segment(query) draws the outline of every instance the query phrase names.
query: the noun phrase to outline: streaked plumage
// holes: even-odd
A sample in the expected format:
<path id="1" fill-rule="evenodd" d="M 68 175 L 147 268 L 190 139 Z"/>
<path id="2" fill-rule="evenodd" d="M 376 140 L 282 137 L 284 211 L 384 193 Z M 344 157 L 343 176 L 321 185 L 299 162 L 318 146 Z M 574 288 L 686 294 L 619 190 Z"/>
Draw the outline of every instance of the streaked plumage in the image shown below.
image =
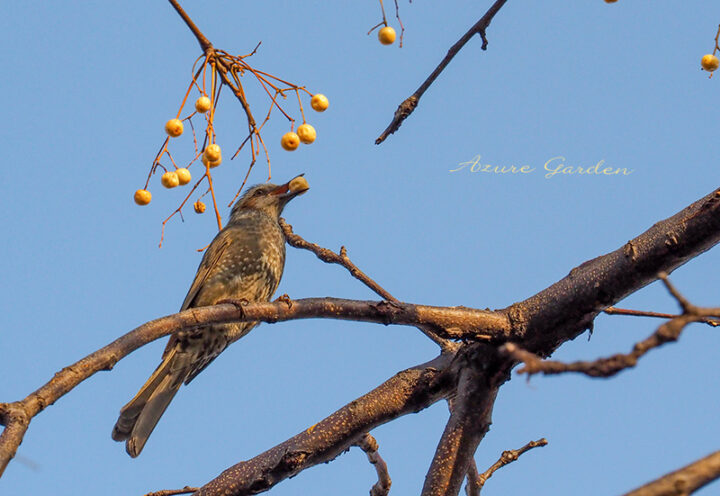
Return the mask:
<path id="1" fill-rule="evenodd" d="M 276 290 L 283 272 L 285 256 L 285 239 L 277 220 L 287 202 L 308 188 L 292 191 L 289 183 L 283 185 L 263 184 L 249 188 L 233 207 L 228 224 L 215 238 L 206 250 L 194 280 L 180 309 L 213 305 L 221 300 L 231 298 L 253 301 L 267 301 Z M 171 336 L 159 366 L 132 400 L 122 408 L 111 437 L 117 441 L 125 441 L 128 454 L 133 457 L 138 456 L 155 426 L 183 382 L 187 384 L 219 355 L 228 345 L 246 335 L 257 322 L 206 326 L 190 331 L 181 331 Z"/>

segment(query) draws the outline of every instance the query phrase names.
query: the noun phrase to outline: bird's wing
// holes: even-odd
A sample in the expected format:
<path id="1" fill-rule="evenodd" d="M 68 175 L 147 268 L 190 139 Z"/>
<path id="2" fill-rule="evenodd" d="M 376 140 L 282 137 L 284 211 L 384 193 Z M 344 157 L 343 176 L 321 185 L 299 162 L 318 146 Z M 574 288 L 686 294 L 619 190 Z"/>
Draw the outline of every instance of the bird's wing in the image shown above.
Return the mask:
<path id="1" fill-rule="evenodd" d="M 197 296 L 200 290 L 210 274 L 221 259 L 228 246 L 232 243 L 232 238 L 223 231 L 218 236 L 211 244 L 202 260 L 197 272 L 194 280 L 182 304 L 180 311 L 186 310 L 192 306 L 193 301 Z"/>
<path id="2" fill-rule="evenodd" d="M 180 311 L 190 308 L 198 295 L 205 282 L 222 257 L 227 248 L 232 242 L 232 238 L 226 234 L 226 231 L 222 231 L 213 241 L 207 249 L 198 269 L 194 280 L 182 304 Z M 173 349 L 178 340 L 177 334 L 173 334 L 170 338 L 162 356 L 165 357 L 171 349 Z"/>

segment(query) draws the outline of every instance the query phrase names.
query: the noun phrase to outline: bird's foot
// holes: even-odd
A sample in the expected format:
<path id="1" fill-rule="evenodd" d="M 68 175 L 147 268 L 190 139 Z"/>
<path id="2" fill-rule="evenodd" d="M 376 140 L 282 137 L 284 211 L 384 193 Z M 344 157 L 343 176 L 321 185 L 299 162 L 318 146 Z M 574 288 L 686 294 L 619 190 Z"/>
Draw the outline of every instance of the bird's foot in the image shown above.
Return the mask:
<path id="1" fill-rule="evenodd" d="M 291 307 L 292 309 L 292 301 L 288 294 L 284 294 L 280 296 L 274 301 L 278 301 L 285 302 L 290 310 Z"/>
<path id="2" fill-rule="evenodd" d="M 237 299 L 224 299 L 217 302 L 215 303 L 218 304 L 231 304 L 235 306 L 240 309 L 244 306 L 248 305 L 251 302 L 248 300 L 243 298 L 239 298 Z"/>

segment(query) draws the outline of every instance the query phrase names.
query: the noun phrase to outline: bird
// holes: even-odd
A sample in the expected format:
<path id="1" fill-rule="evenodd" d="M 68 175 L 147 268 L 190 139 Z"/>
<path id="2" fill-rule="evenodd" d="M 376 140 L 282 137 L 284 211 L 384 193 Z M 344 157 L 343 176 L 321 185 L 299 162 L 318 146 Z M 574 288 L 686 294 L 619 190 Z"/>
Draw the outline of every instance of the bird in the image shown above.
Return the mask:
<path id="1" fill-rule="evenodd" d="M 279 223 L 279 217 L 288 202 L 309 189 L 307 181 L 301 175 L 282 185 L 266 183 L 249 187 L 232 208 L 228 223 L 216 236 L 206 250 L 180 310 L 211 305 L 225 299 L 240 299 L 248 302 L 268 301 L 277 288 L 284 270 L 285 256 L 285 238 Z M 242 322 L 210 325 L 188 330 L 180 330 L 171 336 L 163 353 L 161 363 L 137 393 L 122 409 L 112 432 L 112 440 L 125 441 L 127 453 L 134 458 L 139 455 L 160 418 L 183 383 L 188 384 L 216 358 L 229 345 L 247 334 L 259 322 Z"/>

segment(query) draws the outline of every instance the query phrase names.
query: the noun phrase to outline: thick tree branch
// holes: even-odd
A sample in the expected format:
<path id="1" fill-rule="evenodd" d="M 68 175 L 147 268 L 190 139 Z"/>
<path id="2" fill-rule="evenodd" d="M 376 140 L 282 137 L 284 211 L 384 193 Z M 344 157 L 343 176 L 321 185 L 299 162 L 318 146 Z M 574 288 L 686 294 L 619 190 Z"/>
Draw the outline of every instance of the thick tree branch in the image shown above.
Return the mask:
<path id="1" fill-rule="evenodd" d="M 682 496 L 689 495 L 713 481 L 720 478 L 720 450 L 680 469 L 664 476 L 641 487 L 625 494 L 624 496 Z"/>
<path id="2" fill-rule="evenodd" d="M 468 471 L 466 477 L 467 482 L 466 483 L 465 490 L 466 496 L 479 496 L 481 488 L 478 482 L 479 475 L 476 463 L 474 459 L 470 460 Z"/>
<path id="3" fill-rule="evenodd" d="M 457 495 L 461 485 L 471 465 L 477 446 L 489 429 L 491 422 L 491 414 L 499 386 L 508 379 L 511 363 L 501 359 L 494 348 L 484 345 L 473 345 L 458 352 L 458 360 L 462 365 L 456 395 L 453 399 L 450 418 L 447 424 L 426 477 L 421 496 L 444 496 Z"/>
<path id="4" fill-rule="evenodd" d="M 663 272 L 658 275 L 670 293 L 678 302 L 683 310 L 682 314 L 673 318 L 659 327 L 651 336 L 635 344 L 632 351 L 626 354 L 616 354 L 606 358 L 602 358 L 592 361 L 580 361 L 569 363 L 547 360 L 543 360 L 535 354 L 522 349 L 514 343 L 507 343 L 500 348 L 500 352 L 524 363 L 525 367 L 518 370 L 518 374 L 526 373 L 530 376 L 539 373 L 550 375 L 571 372 L 581 373 L 593 377 L 600 377 L 607 378 L 613 376 L 623 370 L 634 367 L 640 358 L 650 351 L 670 342 L 675 342 L 688 324 L 695 322 L 706 322 L 710 320 L 720 318 L 720 308 L 704 308 L 691 304 L 668 280 L 667 275 Z"/>
<path id="5" fill-rule="evenodd" d="M 459 307 L 448 308 L 398 303 L 346 300 L 330 298 L 310 298 L 305 300 L 248 303 L 244 302 L 228 303 L 207 307 L 194 308 L 146 323 L 101 349 L 57 373 L 51 381 L 19 402 L 8 404 L 0 403 L 0 423 L 7 426 L 0 438 L 0 475 L 14 455 L 32 418 L 83 381 L 101 370 L 109 370 L 121 359 L 145 344 L 179 330 L 196 328 L 203 325 L 247 321 L 259 321 L 272 322 L 315 317 L 364 321 L 386 324 L 427 325 L 440 331 L 446 328 L 452 329 L 459 334 L 446 333 L 446 337 L 461 337 L 463 333 L 476 334 L 477 339 L 488 340 L 494 339 L 506 340 L 510 329 L 508 321 L 502 314 Z M 481 331 L 487 326 L 488 332 Z"/>
<path id="6" fill-rule="evenodd" d="M 486 30 L 494 17 L 506 2 L 508 0 L 496 0 L 486 13 L 450 48 L 446 55 L 436 68 L 414 93 L 403 102 L 399 106 L 395 113 L 392 121 L 376 140 L 374 144 L 380 144 L 391 134 L 397 131 L 404 121 L 414 110 L 417 106 L 420 99 L 424 93 L 437 78 L 454 57 L 473 36 L 477 35 L 481 36 L 483 42 L 481 46 L 481 50 L 486 50 L 488 42 L 486 36 Z"/>
<path id="7" fill-rule="evenodd" d="M 626 354 L 618 354 L 592 361 L 579 361 L 567 363 L 542 359 L 536 355 L 525 350 L 512 343 L 508 343 L 500 348 L 500 351 L 516 360 L 523 362 L 524 366 L 517 371 L 518 374 L 528 374 L 528 377 L 540 373 L 547 375 L 554 375 L 570 372 L 574 372 L 597 378 L 609 378 L 626 369 L 635 367 L 639 359 L 651 350 L 659 347 L 666 343 L 676 341 L 687 324 L 697 321 L 701 318 L 696 317 L 682 316 L 671 320 L 659 327 L 657 331 L 644 340 L 635 344 L 632 351 Z"/>
<path id="8" fill-rule="evenodd" d="M 266 491 L 281 481 L 317 464 L 330 461 L 354 444 L 367 432 L 380 425 L 403 415 L 419 411 L 444 398 L 454 389 L 457 371 L 453 359 L 455 354 L 442 354 L 431 362 L 404 370 L 375 389 L 345 406 L 325 419 L 290 439 L 250 460 L 235 465 L 201 488 L 194 496 L 238 496 Z"/>
<path id="9" fill-rule="evenodd" d="M 557 347 L 591 327 L 594 319 L 604 308 L 615 304 L 633 292 L 656 280 L 661 272 L 668 273 L 720 242 L 720 189 L 704 197 L 673 216 L 655 224 L 651 228 L 613 252 L 588 261 L 571 270 L 568 276 L 532 297 L 505 309 L 512 323 L 513 333 L 521 338 L 512 340 L 526 350 L 543 357 L 549 356 Z"/>

